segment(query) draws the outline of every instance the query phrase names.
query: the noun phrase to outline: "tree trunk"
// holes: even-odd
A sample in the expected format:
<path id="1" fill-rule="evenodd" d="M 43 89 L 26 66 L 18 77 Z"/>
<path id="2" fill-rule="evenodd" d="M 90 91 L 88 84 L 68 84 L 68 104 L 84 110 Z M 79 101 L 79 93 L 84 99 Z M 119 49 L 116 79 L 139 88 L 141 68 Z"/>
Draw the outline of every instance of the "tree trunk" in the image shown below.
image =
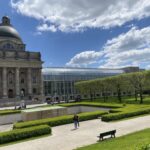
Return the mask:
<path id="1" fill-rule="evenodd" d="M 139 90 L 140 94 L 140 104 L 144 103 L 143 102 L 143 91 L 141 83 L 139 87 L 140 87 L 139 89 L 140 91 Z"/>
<path id="2" fill-rule="evenodd" d="M 90 90 L 90 100 L 93 101 L 93 95 L 91 89 Z"/>
<path id="3" fill-rule="evenodd" d="M 137 101 L 137 90 L 135 88 L 135 101 Z"/>
<path id="4" fill-rule="evenodd" d="M 121 91 L 120 86 L 118 86 L 117 91 L 118 99 L 120 103 L 122 102 Z"/>

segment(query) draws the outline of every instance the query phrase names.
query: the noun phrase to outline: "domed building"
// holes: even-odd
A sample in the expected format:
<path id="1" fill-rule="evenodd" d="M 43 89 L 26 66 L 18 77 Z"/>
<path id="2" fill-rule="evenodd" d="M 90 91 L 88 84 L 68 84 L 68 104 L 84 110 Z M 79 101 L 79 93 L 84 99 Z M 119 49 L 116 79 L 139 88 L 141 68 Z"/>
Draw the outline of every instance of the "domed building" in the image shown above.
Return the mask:
<path id="1" fill-rule="evenodd" d="M 11 24 L 9 17 L 5 16 L 3 17 L 2 18 L 2 22 L 0 25 L 0 98 L 1 102 L 13 102 L 14 100 L 23 98 L 25 100 L 30 100 L 34 98 L 40 99 L 43 93 L 42 76 L 41 72 L 42 66 L 42 64 L 40 52 L 30 52 L 25 50 L 26 45 L 23 42 L 19 34 L 16 30 Z"/>

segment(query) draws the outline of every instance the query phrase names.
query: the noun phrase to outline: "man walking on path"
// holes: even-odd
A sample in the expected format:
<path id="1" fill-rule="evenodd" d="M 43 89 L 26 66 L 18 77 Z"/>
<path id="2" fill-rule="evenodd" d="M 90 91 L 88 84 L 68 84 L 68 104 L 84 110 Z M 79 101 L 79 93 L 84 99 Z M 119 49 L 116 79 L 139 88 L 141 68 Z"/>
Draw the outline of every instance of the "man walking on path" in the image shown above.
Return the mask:
<path id="1" fill-rule="evenodd" d="M 76 130 L 78 126 L 79 128 L 79 119 L 78 115 L 75 114 L 73 118 L 75 128 Z"/>

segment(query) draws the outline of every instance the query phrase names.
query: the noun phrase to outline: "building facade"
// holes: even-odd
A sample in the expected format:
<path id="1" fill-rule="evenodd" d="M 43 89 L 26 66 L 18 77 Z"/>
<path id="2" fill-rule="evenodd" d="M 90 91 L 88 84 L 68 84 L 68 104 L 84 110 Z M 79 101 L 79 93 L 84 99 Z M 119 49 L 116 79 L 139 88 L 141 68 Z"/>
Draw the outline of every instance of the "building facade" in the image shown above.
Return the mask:
<path id="1" fill-rule="evenodd" d="M 107 77 L 112 76 L 118 75 L 118 74 L 134 72 L 143 71 L 143 69 L 141 69 L 138 67 L 129 67 L 117 69 L 109 69 L 91 68 L 63 68 L 58 67 L 54 68 L 43 68 L 42 72 L 43 76 L 43 80 L 44 88 L 45 99 L 53 99 L 64 100 L 75 99 L 79 94 L 81 97 L 82 98 L 89 98 L 90 96 L 90 92 L 89 95 L 80 95 L 80 92 L 76 90 L 74 85 L 75 83 L 76 82 L 88 80 L 99 78 Z M 103 93 L 98 93 L 97 96 L 98 97 L 103 95 Z M 111 93 L 114 94 L 115 96 L 115 93 Z"/>
<path id="2" fill-rule="evenodd" d="M 2 22 L 0 25 L 0 100 L 4 102 L 5 101 L 10 101 L 14 99 L 19 99 L 22 97 L 26 100 L 30 100 L 34 97 L 37 96 L 40 100 L 40 98 L 43 94 L 43 87 L 42 74 L 41 70 L 42 68 L 42 64 L 40 52 L 34 52 L 26 51 L 26 46 L 23 42 L 19 34 L 16 30 L 11 24 L 9 17 L 5 16 L 2 18 Z"/>
<path id="3" fill-rule="evenodd" d="M 46 98 L 50 98 L 55 97 L 58 99 L 62 100 L 71 99 L 75 99 L 76 96 L 80 94 L 74 86 L 75 82 L 81 81 L 88 80 L 105 77 L 117 75 L 126 72 L 122 69 L 107 69 L 89 68 L 44 68 L 42 72 L 43 73 L 44 91 Z"/>

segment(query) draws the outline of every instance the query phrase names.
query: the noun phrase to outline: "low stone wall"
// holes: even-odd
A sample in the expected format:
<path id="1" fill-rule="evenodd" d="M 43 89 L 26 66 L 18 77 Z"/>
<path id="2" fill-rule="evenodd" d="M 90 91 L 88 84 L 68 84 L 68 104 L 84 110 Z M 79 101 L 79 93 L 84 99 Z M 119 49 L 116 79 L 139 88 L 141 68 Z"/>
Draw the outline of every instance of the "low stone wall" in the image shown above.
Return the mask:
<path id="1" fill-rule="evenodd" d="M 106 110 L 107 111 L 111 109 L 112 108 L 95 107 L 89 106 L 71 106 L 73 107 L 68 107 L 67 109 L 67 113 L 70 114 L 76 114 L 84 112 L 89 112 L 101 110 Z"/>
<path id="2" fill-rule="evenodd" d="M 50 118 L 59 116 L 66 115 L 67 113 L 67 108 L 63 107 L 57 107 L 55 108 L 51 107 L 53 108 L 49 107 L 51 108 L 46 108 L 40 109 L 40 108 L 28 110 L 23 110 L 21 114 L 22 116 L 22 120 L 25 121 L 35 120 L 39 119 Z"/>
<path id="3" fill-rule="evenodd" d="M 18 113 L 16 114 L 2 115 L 0 117 L 0 125 L 9 124 L 16 122 L 23 120 L 22 119 L 21 113 Z"/>

